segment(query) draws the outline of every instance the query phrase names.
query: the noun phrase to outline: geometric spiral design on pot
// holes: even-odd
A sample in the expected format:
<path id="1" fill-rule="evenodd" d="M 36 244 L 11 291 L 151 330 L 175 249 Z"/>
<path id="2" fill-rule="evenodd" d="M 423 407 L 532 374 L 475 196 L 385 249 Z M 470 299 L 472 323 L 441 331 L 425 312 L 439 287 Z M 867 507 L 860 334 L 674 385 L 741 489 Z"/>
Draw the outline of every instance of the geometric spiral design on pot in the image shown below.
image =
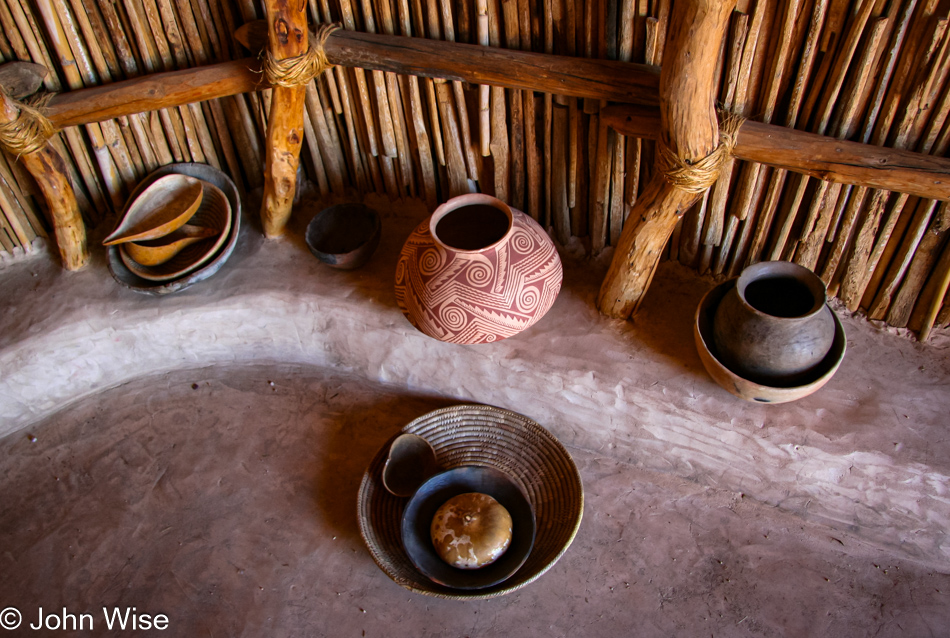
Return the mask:
<path id="1" fill-rule="evenodd" d="M 404 244 L 396 270 L 396 298 L 400 308 L 412 324 L 423 333 L 443 341 L 461 344 L 489 343 L 512 336 L 538 321 L 552 306 L 560 289 L 563 273 L 560 258 L 552 241 L 535 221 L 519 211 L 511 209 L 512 221 L 510 231 L 494 247 L 480 251 L 454 250 L 433 239 L 429 219 L 419 225 Z"/>

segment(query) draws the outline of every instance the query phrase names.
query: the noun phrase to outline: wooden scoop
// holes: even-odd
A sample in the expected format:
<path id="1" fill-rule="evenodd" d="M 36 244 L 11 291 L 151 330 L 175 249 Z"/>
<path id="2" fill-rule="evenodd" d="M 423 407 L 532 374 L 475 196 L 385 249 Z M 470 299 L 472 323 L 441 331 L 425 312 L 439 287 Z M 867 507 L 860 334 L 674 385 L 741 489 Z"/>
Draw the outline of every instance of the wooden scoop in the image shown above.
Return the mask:
<path id="1" fill-rule="evenodd" d="M 220 233 L 218 229 L 187 224 L 169 234 L 157 239 L 140 242 L 127 242 L 126 249 L 129 256 L 138 263 L 144 266 L 155 266 L 165 263 L 175 256 L 185 247 Z"/>
<path id="2" fill-rule="evenodd" d="M 170 174 L 155 181 L 136 198 L 114 232 L 104 239 L 103 245 L 107 246 L 132 241 L 144 241 L 158 238 L 168 234 L 184 225 L 199 207 L 202 199 L 202 184 L 200 180 L 183 174 Z"/>
<path id="3" fill-rule="evenodd" d="M 382 472 L 382 482 L 386 490 L 396 496 L 403 497 L 411 497 L 419 486 L 440 470 L 434 449 L 423 437 L 414 434 L 406 433 L 398 436 L 391 445 L 389 453 Z"/>

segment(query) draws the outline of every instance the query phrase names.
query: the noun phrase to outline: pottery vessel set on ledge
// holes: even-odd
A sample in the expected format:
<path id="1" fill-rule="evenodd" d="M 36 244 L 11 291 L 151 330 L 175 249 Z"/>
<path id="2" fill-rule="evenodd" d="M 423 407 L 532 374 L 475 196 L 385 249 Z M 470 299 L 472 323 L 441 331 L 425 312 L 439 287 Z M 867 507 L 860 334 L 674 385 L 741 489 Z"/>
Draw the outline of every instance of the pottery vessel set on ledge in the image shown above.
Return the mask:
<path id="1" fill-rule="evenodd" d="M 846 340 L 842 324 L 827 303 L 825 285 L 811 270 L 790 262 L 762 262 L 748 267 L 738 277 L 718 285 L 707 293 L 697 309 L 694 324 L 694 339 L 701 359 L 710 376 L 726 390 L 745 400 L 763 403 L 781 403 L 799 399 L 820 389 L 836 372 L 845 354 Z"/>
<path id="2" fill-rule="evenodd" d="M 555 244 L 535 220 L 492 196 L 481 194 L 470 194 L 453 198 L 437 208 L 433 214 L 416 228 L 404 244 L 396 269 L 395 286 L 397 303 L 410 322 L 424 334 L 443 341 L 460 344 L 488 343 L 515 335 L 537 322 L 553 305 L 562 284 L 562 266 Z"/>
<path id="3" fill-rule="evenodd" d="M 241 206 L 238 192 L 230 178 L 218 169 L 204 164 L 170 164 L 157 170 L 142 181 L 131 195 L 113 232 L 102 241 L 106 245 L 110 271 L 115 279 L 132 290 L 149 294 L 165 294 L 181 290 L 217 271 L 232 253 L 239 232 Z"/>
<path id="4" fill-rule="evenodd" d="M 381 237 L 381 222 L 379 214 L 370 207 L 357 203 L 345 203 L 331 206 L 318 212 L 309 223 L 305 235 L 305 241 L 311 253 L 319 260 L 330 267 L 341 270 L 354 270 L 366 264 L 377 248 Z"/>

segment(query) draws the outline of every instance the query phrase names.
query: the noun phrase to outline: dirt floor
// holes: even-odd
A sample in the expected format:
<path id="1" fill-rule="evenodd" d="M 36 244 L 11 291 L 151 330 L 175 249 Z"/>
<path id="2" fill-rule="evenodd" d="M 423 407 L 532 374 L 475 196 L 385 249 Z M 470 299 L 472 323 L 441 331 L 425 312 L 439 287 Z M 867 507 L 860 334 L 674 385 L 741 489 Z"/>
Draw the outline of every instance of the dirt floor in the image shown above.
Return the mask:
<path id="1" fill-rule="evenodd" d="M 848 335 L 848 354 L 837 376 L 816 394 L 792 404 L 766 406 L 743 403 L 714 384 L 702 368 L 691 339 L 692 312 L 713 282 L 672 264 L 662 266 L 643 310 L 633 323 L 603 319 L 592 305 L 607 259 L 586 260 L 565 249 L 565 288 L 548 317 L 521 335 L 486 347 L 451 347 L 418 334 L 403 318 L 392 297 L 392 269 L 402 241 L 421 216 L 413 208 L 386 209 L 381 249 L 366 268 L 349 273 L 334 272 L 313 260 L 300 239 L 308 208 L 302 206 L 286 240 L 261 240 L 251 215 L 236 254 L 215 277 L 169 298 L 144 298 L 113 282 L 99 254 L 85 271 L 66 275 L 46 253 L 3 263 L 0 278 L 0 627 L 18 609 L 23 623 L 8 635 L 109 635 L 103 609 L 168 618 L 165 631 L 125 631 L 115 635 L 235 636 L 701 636 L 950 636 L 950 467 L 946 429 L 950 420 L 950 374 L 945 333 L 928 346 L 839 311 Z M 359 536 L 355 498 L 363 471 L 380 446 L 403 425 L 432 409 L 464 402 L 489 403 L 538 420 L 566 445 L 582 475 L 586 502 L 581 529 L 566 555 L 536 582 L 501 598 L 463 603 L 411 593 L 390 580 L 374 563 Z M 90 614 L 93 631 L 32 630 L 42 606 L 49 627 L 67 614 Z"/>
<path id="2" fill-rule="evenodd" d="M 138 613 L 167 615 L 172 636 L 372 636 L 397 635 L 436 636 L 633 636 L 915 636 L 946 635 L 950 627 L 950 577 L 924 566 L 889 556 L 859 539 L 732 493 L 638 468 L 599 452 L 569 447 L 582 475 L 587 503 L 581 529 L 568 554 L 536 582 L 503 598 L 468 603 L 438 599 L 404 591 L 376 567 L 361 541 L 355 514 L 356 494 L 365 466 L 385 440 L 414 417 L 452 403 L 443 398 L 403 393 L 355 378 L 303 366 L 246 365 L 214 367 L 143 377 L 79 402 L 63 413 L 2 441 L 4 499 L 0 517 L 4 575 L 0 599 L 35 625 L 38 612 L 92 612 L 96 633 L 106 628 L 101 608 L 134 607 Z"/>

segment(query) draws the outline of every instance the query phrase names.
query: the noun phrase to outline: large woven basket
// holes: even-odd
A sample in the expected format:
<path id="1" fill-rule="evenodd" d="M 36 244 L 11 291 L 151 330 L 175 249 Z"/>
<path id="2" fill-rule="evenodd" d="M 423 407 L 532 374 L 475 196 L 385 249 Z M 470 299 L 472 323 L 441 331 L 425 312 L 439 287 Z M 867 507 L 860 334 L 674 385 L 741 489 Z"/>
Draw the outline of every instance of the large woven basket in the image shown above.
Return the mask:
<path id="1" fill-rule="evenodd" d="M 577 468 L 568 452 L 554 436 L 534 421 L 510 411 L 486 405 L 459 405 L 434 411 L 420 417 L 407 425 L 379 450 L 362 478 L 358 502 L 358 515 L 361 534 L 375 562 L 394 581 L 412 591 L 443 598 L 462 599 L 490 598 L 512 592 L 532 582 L 554 565 L 567 549 L 576 535 L 583 513 L 583 487 Z M 393 496 L 382 486 L 381 473 L 391 441 L 400 433 L 414 433 L 428 440 L 435 450 L 439 464 L 445 469 L 468 465 L 490 466 L 505 472 L 521 487 L 534 509 L 537 525 L 535 544 L 525 564 L 510 578 L 492 587 L 478 590 L 456 590 L 433 583 L 417 571 L 404 551 L 400 534 L 401 517 L 408 499 Z"/>

